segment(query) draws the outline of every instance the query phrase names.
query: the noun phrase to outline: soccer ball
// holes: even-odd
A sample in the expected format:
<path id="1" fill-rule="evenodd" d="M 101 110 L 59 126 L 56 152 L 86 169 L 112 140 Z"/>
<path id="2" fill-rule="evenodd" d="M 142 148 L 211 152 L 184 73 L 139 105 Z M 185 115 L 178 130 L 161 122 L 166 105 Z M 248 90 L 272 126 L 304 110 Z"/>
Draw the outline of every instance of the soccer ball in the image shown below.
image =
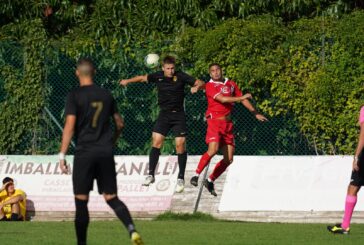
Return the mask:
<path id="1" fill-rule="evenodd" d="M 145 57 L 144 61 L 146 66 L 150 68 L 154 68 L 158 66 L 159 64 L 159 55 L 157 54 L 151 53 L 153 54 L 149 54 Z"/>

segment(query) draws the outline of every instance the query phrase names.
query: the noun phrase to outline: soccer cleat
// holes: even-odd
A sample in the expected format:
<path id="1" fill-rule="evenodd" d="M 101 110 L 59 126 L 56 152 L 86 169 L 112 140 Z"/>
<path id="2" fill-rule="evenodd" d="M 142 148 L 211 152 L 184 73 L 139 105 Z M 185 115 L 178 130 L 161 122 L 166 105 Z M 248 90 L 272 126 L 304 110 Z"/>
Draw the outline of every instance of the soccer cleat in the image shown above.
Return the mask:
<path id="1" fill-rule="evenodd" d="M 190 181 L 191 185 L 192 185 L 196 187 L 198 186 L 198 178 L 200 177 L 196 176 L 193 176 Z"/>
<path id="2" fill-rule="evenodd" d="M 151 175 L 148 175 L 145 180 L 143 184 L 141 185 L 146 186 L 148 186 L 153 183 L 155 182 L 155 178 Z"/>
<path id="3" fill-rule="evenodd" d="M 134 245 L 142 245 L 144 244 L 139 233 L 135 232 L 134 231 L 131 235 L 131 243 Z"/>
<path id="4" fill-rule="evenodd" d="M 350 228 L 345 229 L 341 227 L 341 224 L 337 224 L 333 226 L 327 226 L 327 228 L 331 233 L 336 234 L 344 234 L 346 235 L 350 233 Z"/>
<path id="5" fill-rule="evenodd" d="M 209 181 L 206 179 L 205 178 L 203 185 L 204 183 L 204 185 L 210 193 L 212 195 L 216 197 L 217 195 L 214 189 L 214 183 Z"/>
<path id="6" fill-rule="evenodd" d="M 183 192 L 184 188 L 184 180 L 182 179 L 177 179 L 177 183 L 175 191 L 178 193 L 179 193 Z"/>

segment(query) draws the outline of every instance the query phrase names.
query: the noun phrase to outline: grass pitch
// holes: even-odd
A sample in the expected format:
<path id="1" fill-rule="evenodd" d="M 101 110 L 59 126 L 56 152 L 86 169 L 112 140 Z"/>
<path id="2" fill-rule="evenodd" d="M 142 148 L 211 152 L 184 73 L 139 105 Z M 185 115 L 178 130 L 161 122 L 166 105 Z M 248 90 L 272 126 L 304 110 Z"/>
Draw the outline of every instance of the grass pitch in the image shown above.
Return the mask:
<path id="1" fill-rule="evenodd" d="M 330 234 L 326 229 L 326 225 L 322 224 L 292 224 L 270 223 L 252 223 L 223 221 L 215 220 L 206 216 L 196 217 L 181 216 L 175 217 L 170 217 L 170 215 L 160 216 L 157 220 L 149 221 L 136 221 L 136 225 L 143 238 L 145 244 L 150 245 L 191 245 L 216 244 L 223 245 L 262 244 L 266 245 L 277 244 L 318 244 L 322 245 L 327 244 L 363 244 L 364 238 L 364 225 L 352 225 L 351 230 L 351 234 L 346 236 Z M 73 222 L 22 222 L 18 223 L 8 222 L 0 222 L 0 237 L 1 245 L 14 244 L 25 244 L 30 245 L 49 244 L 53 245 L 58 244 L 76 244 L 76 242 Z M 130 244 L 127 233 L 119 221 L 95 221 L 90 223 L 88 234 L 88 245 L 99 245 Z"/>

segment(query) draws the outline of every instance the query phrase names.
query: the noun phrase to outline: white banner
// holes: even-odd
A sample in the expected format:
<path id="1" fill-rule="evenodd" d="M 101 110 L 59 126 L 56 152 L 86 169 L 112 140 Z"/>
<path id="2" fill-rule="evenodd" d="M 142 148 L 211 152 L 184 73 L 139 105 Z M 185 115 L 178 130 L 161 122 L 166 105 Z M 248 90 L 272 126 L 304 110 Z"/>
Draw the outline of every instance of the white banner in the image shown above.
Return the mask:
<path id="1" fill-rule="evenodd" d="M 234 162 L 229 168 L 224 188 L 219 207 L 219 211 L 328 211 L 338 211 L 344 209 L 346 193 L 350 179 L 353 156 L 279 156 L 273 157 L 269 156 L 265 157 L 259 156 L 234 156 Z M 358 202 L 355 210 L 364 210 L 364 198 L 360 198 L 360 192 Z"/>
<path id="2" fill-rule="evenodd" d="M 28 201 L 27 204 L 27 209 L 33 211 L 74 211 L 74 201 L 71 175 L 67 175 L 61 174 L 58 163 L 58 156 L 0 156 L 0 179 L 9 176 L 15 180 L 15 187 L 21 189 L 26 192 Z M 141 186 L 148 172 L 148 156 L 115 156 L 116 166 L 118 190 L 118 197 L 124 201 L 131 211 L 161 211 L 170 209 L 178 172 L 177 156 L 161 156 L 159 162 L 156 172 L 156 182 L 149 187 Z M 94 189 L 90 194 L 89 211 L 110 211 L 102 196 L 98 194 L 96 182 L 94 182 Z M 67 160 L 70 164 L 72 169 L 73 156 L 67 156 Z"/>

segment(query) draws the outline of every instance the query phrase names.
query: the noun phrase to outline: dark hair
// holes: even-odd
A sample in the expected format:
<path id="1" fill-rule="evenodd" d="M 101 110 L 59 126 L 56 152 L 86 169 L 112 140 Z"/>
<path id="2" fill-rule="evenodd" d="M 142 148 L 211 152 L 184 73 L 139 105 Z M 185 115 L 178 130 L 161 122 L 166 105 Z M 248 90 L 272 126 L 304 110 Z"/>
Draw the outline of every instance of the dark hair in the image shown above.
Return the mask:
<path id="1" fill-rule="evenodd" d="M 209 71 L 211 67 L 216 66 L 218 66 L 221 70 L 221 68 L 220 64 L 216 63 L 211 63 L 209 66 Z"/>
<path id="2" fill-rule="evenodd" d="M 12 178 L 8 177 L 5 177 L 2 182 L 3 182 L 3 185 L 9 182 L 14 182 Z"/>
<path id="3" fill-rule="evenodd" d="M 163 60 L 163 64 L 175 64 L 176 62 L 176 61 L 175 57 L 171 56 L 166 56 Z"/>
<path id="4" fill-rule="evenodd" d="M 78 70 L 80 71 L 81 75 L 88 76 L 93 76 L 95 72 L 95 67 L 93 61 L 89 58 L 82 58 L 78 60 L 77 65 L 76 65 Z"/>

